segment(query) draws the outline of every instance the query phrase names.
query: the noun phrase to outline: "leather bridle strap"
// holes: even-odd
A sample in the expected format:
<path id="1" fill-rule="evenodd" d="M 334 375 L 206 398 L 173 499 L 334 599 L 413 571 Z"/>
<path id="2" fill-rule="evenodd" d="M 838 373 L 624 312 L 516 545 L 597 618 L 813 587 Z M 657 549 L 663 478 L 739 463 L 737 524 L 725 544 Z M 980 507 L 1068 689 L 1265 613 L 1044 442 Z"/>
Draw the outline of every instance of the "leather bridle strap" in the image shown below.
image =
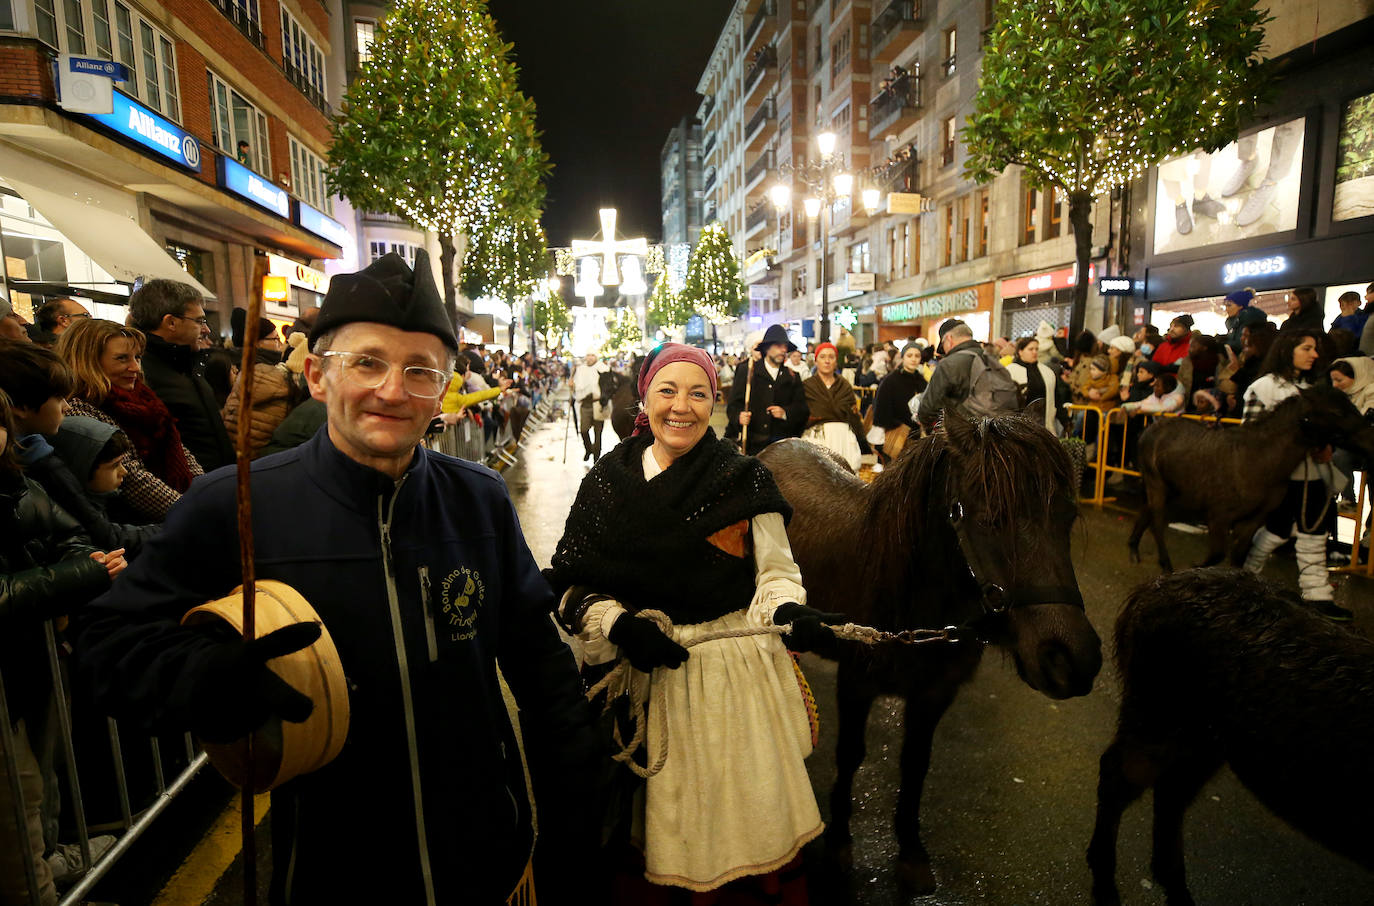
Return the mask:
<path id="1" fill-rule="evenodd" d="M 976 546 L 968 539 L 967 524 L 962 504 L 956 499 L 952 502 L 949 515 L 951 525 L 955 532 L 959 548 L 968 566 L 971 576 L 980 589 L 981 601 L 985 614 L 1002 614 L 1014 607 L 1053 603 L 1069 604 L 1085 610 L 1081 593 L 1076 586 L 1063 585 L 1017 586 L 1009 592 L 1001 586 L 988 580 L 988 573 Z"/>

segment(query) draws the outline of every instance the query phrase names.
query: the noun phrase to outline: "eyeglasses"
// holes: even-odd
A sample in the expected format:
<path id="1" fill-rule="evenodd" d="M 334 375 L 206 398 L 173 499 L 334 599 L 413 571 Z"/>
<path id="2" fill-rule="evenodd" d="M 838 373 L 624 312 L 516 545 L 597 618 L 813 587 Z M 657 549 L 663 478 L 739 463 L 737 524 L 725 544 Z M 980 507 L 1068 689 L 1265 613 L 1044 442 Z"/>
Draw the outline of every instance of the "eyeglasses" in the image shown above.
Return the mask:
<path id="1" fill-rule="evenodd" d="M 69 312 L 62 315 L 68 319 L 75 318 L 92 318 L 91 314 L 84 311 L 73 313 Z"/>
<path id="2" fill-rule="evenodd" d="M 323 358 L 338 360 L 344 378 L 356 386 L 367 389 L 375 389 L 382 386 L 388 379 L 395 365 L 375 356 L 363 353 L 332 350 L 322 353 Z M 450 372 L 419 366 L 404 366 L 403 371 L 403 387 L 410 396 L 429 399 L 437 398 L 443 393 L 451 377 Z"/>
<path id="3" fill-rule="evenodd" d="M 204 327 L 208 327 L 209 323 L 207 317 L 203 315 L 199 317 L 193 318 L 185 317 L 187 316 L 171 315 L 174 317 L 183 320 L 193 321 Z"/>

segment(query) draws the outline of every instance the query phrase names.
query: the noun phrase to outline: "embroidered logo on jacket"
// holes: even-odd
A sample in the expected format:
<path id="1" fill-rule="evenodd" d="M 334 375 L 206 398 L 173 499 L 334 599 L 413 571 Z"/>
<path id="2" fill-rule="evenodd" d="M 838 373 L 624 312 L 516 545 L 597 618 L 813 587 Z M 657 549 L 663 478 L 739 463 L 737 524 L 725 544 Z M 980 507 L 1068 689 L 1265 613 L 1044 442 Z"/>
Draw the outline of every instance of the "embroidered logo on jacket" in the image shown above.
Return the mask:
<path id="1" fill-rule="evenodd" d="M 479 573 L 466 567 L 461 567 L 451 572 L 444 580 L 441 587 L 441 612 L 444 625 L 448 632 L 450 640 L 455 642 L 469 640 L 475 637 L 477 616 L 484 599 L 484 586 Z"/>

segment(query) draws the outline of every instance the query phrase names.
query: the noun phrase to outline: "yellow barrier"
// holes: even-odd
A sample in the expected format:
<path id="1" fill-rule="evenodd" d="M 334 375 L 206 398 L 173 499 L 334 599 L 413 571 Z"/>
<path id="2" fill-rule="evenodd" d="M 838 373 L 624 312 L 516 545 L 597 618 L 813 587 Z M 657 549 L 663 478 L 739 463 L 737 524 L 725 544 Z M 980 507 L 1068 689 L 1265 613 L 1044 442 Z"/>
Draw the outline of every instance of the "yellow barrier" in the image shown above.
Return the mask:
<path id="1" fill-rule="evenodd" d="M 1351 518 L 1355 523 L 1350 562 L 1347 566 L 1335 568 L 1334 572 L 1358 574 L 1374 579 L 1374 549 L 1367 554 L 1362 565 L 1360 557 L 1361 545 L 1374 545 L 1374 532 L 1366 531 L 1365 510 L 1368 498 L 1370 472 L 1362 470 L 1356 507 L 1354 513 L 1338 513 L 1338 518 Z"/>
<path id="2" fill-rule="evenodd" d="M 1079 496 L 1079 502 L 1100 506 L 1104 503 L 1105 477 L 1103 466 L 1106 453 L 1106 434 L 1107 418 L 1096 405 L 1070 404 L 1064 407 L 1070 414 L 1071 420 L 1073 413 L 1082 411 L 1098 413 L 1097 425 L 1092 437 L 1088 438 L 1087 419 L 1085 414 L 1080 436 L 1087 448 L 1095 445 L 1096 454 L 1094 458 L 1085 462 L 1085 468 L 1094 469 L 1094 486 L 1091 496 Z"/>

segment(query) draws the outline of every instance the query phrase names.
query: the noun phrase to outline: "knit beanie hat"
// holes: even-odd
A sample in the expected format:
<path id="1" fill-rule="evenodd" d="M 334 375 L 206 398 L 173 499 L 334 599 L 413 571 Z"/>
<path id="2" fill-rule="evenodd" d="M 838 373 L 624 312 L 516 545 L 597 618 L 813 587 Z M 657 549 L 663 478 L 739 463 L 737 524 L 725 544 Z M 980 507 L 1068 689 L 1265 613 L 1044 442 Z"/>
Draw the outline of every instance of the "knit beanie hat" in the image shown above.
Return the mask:
<path id="1" fill-rule="evenodd" d="M 83 484 L 88 481 L 98 463 L 96 458 L 119 428 L 100 420 L 84 416 L 65 416 L 57 432 L 48 438 L 56 454 Z"/>
<path id="2" fill-rule="evenodd" d="M 1115 324 L 1111 324 L 1096 334 L 1096 340 L 1105 345 L 1110 344 L 1113 339 L 1121 336 L 1120 328 Z"/>
<path id="3" fill-rule="evenodd" d="M 1253 290 L 1247 288 L 1235 291 L 1225 296 L 1225 301 L 1236 305 L 1241 308 L 1247 307 L 1253 300 L 1255 295 Z"/>
<path id="4" fill-rule="evenodd" d="M 1118 336 L 1110 340 L 1108 345 L 1119 350 L 1124 354 L 1130 355 L 1134 353 L 1136 348 L 1134 342 L 1131 338 L 1123 336 Z"/>
<path id="5" fill-rule="evenodd" d="M 1101 355 L 1096 355 L 1090 361 L 1090 365 L 1105 373 L 1110 372 L 1110 362 L 1107 356 Z"/>

